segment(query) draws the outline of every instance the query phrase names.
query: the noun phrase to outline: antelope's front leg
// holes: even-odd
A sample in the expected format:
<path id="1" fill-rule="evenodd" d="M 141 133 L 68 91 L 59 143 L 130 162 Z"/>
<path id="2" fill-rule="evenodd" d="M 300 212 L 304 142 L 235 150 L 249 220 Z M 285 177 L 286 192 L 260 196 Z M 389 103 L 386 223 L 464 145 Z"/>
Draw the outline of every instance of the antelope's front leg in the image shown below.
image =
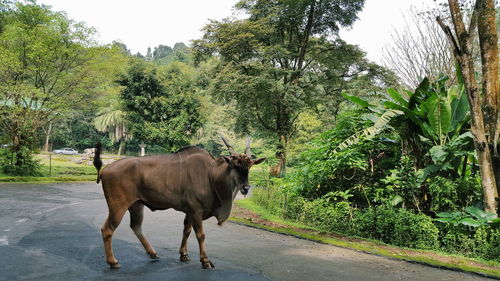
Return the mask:
<path id="1" fill-rule="evenodd" d="M 204 240 L 205 240 L 205 236 L 202 221 L 202 216 L 200 215 L 194 217 L 192 222 L 199 245 L 200 255 L 200 261 L 204 269 L 209 269 L 214 268 L 214 264 L 208 259 L 205 249 Z"/>
<path id="2" fill-rule="evenodd" d="M 191 232 L 192 226 L 192 224 L 187 214 L 186 215 L 184 221 L 184 225 L 183 236 L 181 246 L 179 250 L 180 257 L 180 261 L 182 262 L 186 262 L 190 261 L 190 258 L 187 251 L 187 244 L 188 238 Z"/>

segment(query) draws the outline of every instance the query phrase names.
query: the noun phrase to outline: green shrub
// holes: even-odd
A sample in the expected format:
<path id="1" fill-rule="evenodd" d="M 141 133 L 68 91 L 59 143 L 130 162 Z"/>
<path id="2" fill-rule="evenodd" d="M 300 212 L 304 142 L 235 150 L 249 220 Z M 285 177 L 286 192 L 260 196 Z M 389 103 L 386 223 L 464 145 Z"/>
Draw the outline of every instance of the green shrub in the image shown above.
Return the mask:
<path id="1" fill-rule="evenodd" d="M 489 225 L 491 226 L 485 226 L 478 228 L 474 235 L 474 239 L 476 246 L 478 256 L 495 261 L 500 262 L 500 226 Z"/>
<path id="2" fill-rule="evenodd" d="M 500 226 L 493 224 L 484 225 L 477 228 L 468 227 L 462 224 L 455 225 L 451 224 L 444 225 L 442 224 L 439 226 L 442 233 L 441 238 L 441 249 L 452 253 L 456 253 L 471 257 L 479 257 L 495 261 L 500 261 Z"/>
<path id="3" fill-rule="evenodd" d="M 318 199 L 311 201 L 304 201 L 303 215 L 301 222 L 315 227 L 324 231 L 347 233 L 350 233 L 351 223 L 351 208 L 348 202 L 340 202 L 334 203 L 324 199 Z"/>
<path id="4" fill-rule="evenodd" d="M 395 208 L 388 204 L 362 209 L 355 208 L 345 200 L 349 199 L 347 193 L 331 193 L 314 200 L 308 200 L 298 194 L 294 189 L 294 185 L 286 179 L 273 179 L 268 188 L 255 188 L 251 199 L 259 205 L 265 208 L 273 214 L 285 219 L 289 219 L 318 229 L 323 231 L 341 233 L 347 235 L 353 235 L 378 240 L 390 244 L 405 247 L 420 249 L 437 249 L 472 257 L 479 257 L 500 262 L 500 225 L 496 223 L 483 223 L 478 227 L 473 227 L 470 221 L 465 219 L 464 223 L 434 222 L 431 217 L 402 208 Z M 476 210 L 470 206 L 467 210 L 471 212 Z M 476 216 L 482 216 L 480 211 Z"/>
<path id="5" fill-rule="evenodd" d="M 355 133 L 361 131 L 372 124 L 361 111 L 355 112 L 344 112 L 338 115 L 334 129 L 325 132 L 318 137 L 312 140 L 307 150 L 300 155 L 301 165 L 290 179 L 297 188 L 298 193 L 302 196 L 309 199 L 317 199 L 331 192 L 351 190 L 353 195 L 349 201 L 358 204 L 367 204 L 366 197 L 362 190 L 353 188 L 360 185 L 369 186 L 373 185 L 386 176 L 386 171 L 394 168 L 400 157 L 399 147 L 385 135 L 380 138 L 360 141 L 343 149 L 338 149 L 340 144 Z"/>
<path id="6" fill-rule="evenodd" d="M 40 175 L 40 163 L 33 158 L 33 153 L 26 147 L 21 147 L 18 152 L 14 153 L 9 149 L 0 149 L 0 171 L 7 175 L 22 176 L 36 176 Z"/>
<path id="7" fill-rule="evenodd" d="M 442 177 L 438 176 L 433 178 L 429 185 L 429 193 L 431 196 L 431 205 L 430 210 L 436 212 L 448 210 L 455 210 L 459 207 L 456 205 L 458 201 L 457 187 L 455 183 L 449 179 Z"/>
<path id="8" fill-rule="evenodd" d="M 429 193 L 431 197 L 431 203 L 430 210 L 435 212 L 452 211 L 457 210 L 464 206 L 469 206 L 482 201 L 482 190 L 480 180 L 478 177 L 472 177 L 460 178 L 452 180 L 441 176 L 435 176 L 437 177 L 428 178 L 427 180 L 429 188 Z"/>
<path id="9" fill-rule="evenodd" d="M 380 240 L 387 243 L 399 246 L 416 248 L 421 249 L 436 249 L 439 244 L 439 231 L 433 223 L 431 218 L 422 214 L 417 214 L 405 209 L 400 209 L 383 206 L 371 208 L 363 210 L 357 210 L 354 214 L 354 234 L 364 237 Z"/>
<path id="10" fill-rule="evenodd" d="M 387 202 L 395 195 L 399 195 L 402 200 L 403 207 L 415 209 L 416 210 L 420 208 L 421 203 L 418 198 L 422 197 L 420 185 L 421 186 L 420 180 L 415 171 L 413 160 L 407 156 L 402 156 L 398 167 L 390 171 L 390 174 L 380 181 L 384 184 L 384 189 L 390 192 L 390 197 L 386 198 L 383 203 Z"/>

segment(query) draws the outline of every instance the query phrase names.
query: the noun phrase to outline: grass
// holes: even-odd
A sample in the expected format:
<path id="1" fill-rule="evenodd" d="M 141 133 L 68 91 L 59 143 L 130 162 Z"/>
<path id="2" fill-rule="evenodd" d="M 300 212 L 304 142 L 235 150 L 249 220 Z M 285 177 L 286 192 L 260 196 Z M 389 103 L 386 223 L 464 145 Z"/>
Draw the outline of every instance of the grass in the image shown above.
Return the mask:
<path id="1" fill-rule="evenodd" d="M 72 161 L 80 159 L 80 156 L 60 155 L 39 154 L 35 156 L 35 159 L 39 160 L 41 167 L 40 171 L 41 175 L 39 176 L 13 176 L 0 174 L 0 182 L 22 182 L 26 183 L 31 182 L 43 183 L 58 182 L 64 182 L 93 181 L 96 177 L 96 169 L 91 165 L 87 165 L 86 161 L 80 165 Z"/>
<path id="2" fill-rule="evenodd" d="M 237 206 L 253 213 L 255 215 L 250 216 L 235 212 L 231 220 L 239 223 L 305 239 L 327 244 L 353 249 L 369 253 L 396 259 L 420 263 L 441 268 L 445 268 L 474 273 L 500 279 L 500 263 L 475 259 L 467 258 L 435 251 L 416 250 L 398 247 L 367 239 L 347 237 L 330 233 L 325 233 L 313 228 L 297 223 L 281 219 L 276 216 L 271 214 L 266 210 L 248 199 L 235 201 Z"/>

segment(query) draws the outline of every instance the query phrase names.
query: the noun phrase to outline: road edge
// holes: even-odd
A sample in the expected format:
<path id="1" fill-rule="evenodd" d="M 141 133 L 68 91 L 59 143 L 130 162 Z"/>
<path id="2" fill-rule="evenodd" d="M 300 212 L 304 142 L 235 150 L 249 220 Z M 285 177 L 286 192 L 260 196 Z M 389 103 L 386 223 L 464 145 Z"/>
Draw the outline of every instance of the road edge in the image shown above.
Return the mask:
<path id="1" fill-rule="evenodd" d="M 405 261 L 411 263 L 419 264 L 436 268 L 466 273 L 489 278 L 500 280 L 500 268 L 497 270 L 488 270 L 473 266 L 462 266 L 435 260 L 429 258 L 415 257 L 404 255 L 400 255 L 394 254 L 382 249 L 382 246 L 391 248 L 405 250 L 402 248 L 398 247 L 360 238 L 355 238 L 368 242 L 373 243 L 372 247 L 368 247 L 359 243 L 337 239 L 316 234 L 307 234 L 294 231 L 293 228 L 298 228 L 297 224 L 281 220 L 274 220 L 268 216 L 262 219 L 262 214 L 252 208 L 248 208 L 248 204 L 241 204 L 237 201 L 237 206 L 258 216 L 263 220 L 271 222 L 279 222 L 280 225 L 286 226 L 286 228 L 280 227 L 272 227 L 254 222 L 250 219 L 233 214 L 228 221 L 233 223 L 263 230 L 284 235 L 295 237 L 301 239 L 358 251 L 395 260 Z M 411 249 L 416 252 L 425 252 Z M 467 260 L 467 258 L 459 257 L 462 259 Z M 303 228 L 304 231 L 309 228 Z M 380 247 L 376 247 L 378 243 Z"/>

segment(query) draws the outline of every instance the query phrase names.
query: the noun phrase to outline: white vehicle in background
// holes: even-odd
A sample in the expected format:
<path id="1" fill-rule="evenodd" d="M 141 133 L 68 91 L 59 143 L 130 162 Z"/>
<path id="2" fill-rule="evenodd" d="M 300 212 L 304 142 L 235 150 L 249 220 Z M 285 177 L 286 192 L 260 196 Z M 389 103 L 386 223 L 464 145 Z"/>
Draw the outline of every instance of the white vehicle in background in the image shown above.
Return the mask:
<path id="1" fill-rule="evenodd" d="M 77 155 L 78 153 L 78 151 L 71 148 L 60 148 L 62 149 L 57 149 L 52 152 L 56 154 L 73 155 Z"/>

